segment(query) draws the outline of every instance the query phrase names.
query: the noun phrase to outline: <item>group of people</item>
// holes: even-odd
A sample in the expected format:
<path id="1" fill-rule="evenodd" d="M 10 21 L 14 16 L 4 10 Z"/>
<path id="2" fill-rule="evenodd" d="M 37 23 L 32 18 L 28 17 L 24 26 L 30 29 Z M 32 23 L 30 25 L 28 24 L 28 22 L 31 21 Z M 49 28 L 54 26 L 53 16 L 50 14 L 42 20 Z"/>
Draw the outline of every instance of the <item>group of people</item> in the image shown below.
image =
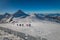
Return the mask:
<path id="1" fill-rule="evenodd" d="M 17 24 L 17 26 L 21 26 L 22 27 L 26 26 L 27 27 L 31 27 L 31 24 Z"/>

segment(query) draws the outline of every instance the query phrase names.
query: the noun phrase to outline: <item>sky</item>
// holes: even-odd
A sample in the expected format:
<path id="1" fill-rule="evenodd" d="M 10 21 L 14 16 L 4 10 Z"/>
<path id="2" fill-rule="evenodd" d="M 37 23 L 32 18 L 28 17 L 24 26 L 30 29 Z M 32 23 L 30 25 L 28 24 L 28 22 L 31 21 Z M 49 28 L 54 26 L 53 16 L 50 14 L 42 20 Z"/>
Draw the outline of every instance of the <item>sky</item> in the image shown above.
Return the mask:
<path id="1" fill-rule="evenodd" d="M 22 10 L 23 12 L 30 13 L 60 13 L 60 0 L 0 0 L 0 14 L 3 14 L 7 12 L 12 14 L 13 13 L 14 13 L 18 10 Z"/>

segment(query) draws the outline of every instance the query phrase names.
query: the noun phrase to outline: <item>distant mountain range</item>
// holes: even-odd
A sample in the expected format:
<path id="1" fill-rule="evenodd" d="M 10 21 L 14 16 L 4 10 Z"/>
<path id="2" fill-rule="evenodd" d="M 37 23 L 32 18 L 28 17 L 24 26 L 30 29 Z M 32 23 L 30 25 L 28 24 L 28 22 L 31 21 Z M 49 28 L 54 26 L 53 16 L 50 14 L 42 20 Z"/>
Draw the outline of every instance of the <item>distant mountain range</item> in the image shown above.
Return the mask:
<path id="1" fill-rule="evenodd" d="M 5 13 L 4 15 L 0 15 L 0 21 L 4 20 L 2 21 L 6 20 L 5 21 L 10 18 L 13 18 L 11 19 L 16 18 L 25 18 L 31 16 L 30 14 L 27 14 L 22 11 L 23 10 L 18 10 L 17 12 L 13 14 Z M 35 15 L 36 18 L 40 20 L 46 20 L 51 21 L 60 22 L 60 13 L 50 14 L 38 14 L 36 13 L 31 15 Z"/>

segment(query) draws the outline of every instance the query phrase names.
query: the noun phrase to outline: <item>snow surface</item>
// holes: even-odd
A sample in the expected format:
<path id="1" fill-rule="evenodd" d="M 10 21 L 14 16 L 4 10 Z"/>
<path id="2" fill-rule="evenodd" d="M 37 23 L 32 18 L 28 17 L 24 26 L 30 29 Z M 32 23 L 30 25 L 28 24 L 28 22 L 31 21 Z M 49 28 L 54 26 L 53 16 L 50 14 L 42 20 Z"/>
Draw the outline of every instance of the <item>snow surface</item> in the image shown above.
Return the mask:
<path id="1" fill-rule="evenodd" d="M 48 40 L 60 40 L 60 24 L 59 23 L 47 21 L 39 20 L 33 17 L 28 17 L 26 18 L 21 19 L 17 18 L 14 18 L 12 22 L 10 23 L 4 23 L 0 24 L 0 26 L 6 28 L 16 31 L 24 33 L 31 35 L 35 37 L 42 37 L 47 39 Z M 23 24 L 26 26 L 19 27 L 21 26 L 17 26 L 17 24 Z M 31 25 L 32 26 L 28 27 L 24 24 L 31 24 Z M 16 21 L 16 23 L 11 23 L 14 21 Z"/>
<path id="2" fill-rule="evenodd" d="M 21 27 L 16 25 L 16 24 L 20 24 L 20 22 L 18 23 L 12 23 L 0 24 L 0 26 L 11 29 L 16 31 L 25 33 L 36 37 L 40 36 L 48 39 L 49 40 L 60 40 L 60 24 L 51 22 L 45 21 L 33 21 L 35 22 L 31 22 L 31 27 Z M 30 23 L 28 22 L 21 22 L 24 24 Z"/>

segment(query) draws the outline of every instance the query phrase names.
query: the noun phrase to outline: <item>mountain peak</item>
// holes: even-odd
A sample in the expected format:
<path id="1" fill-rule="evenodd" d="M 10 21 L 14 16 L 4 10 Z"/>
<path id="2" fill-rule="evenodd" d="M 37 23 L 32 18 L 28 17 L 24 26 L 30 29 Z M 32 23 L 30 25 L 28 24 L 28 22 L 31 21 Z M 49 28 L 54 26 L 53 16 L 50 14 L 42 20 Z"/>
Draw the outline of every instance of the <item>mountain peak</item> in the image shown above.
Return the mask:
<path id="1" fill-rule="evenodd" d="M 9 13 L 5 13 L 4 15 L 11 15 Z"/>
<path id="2" fill-rule="evenodd" d="M 17 12 L 12 15 L 15 17 L 20 17 L 22 16 L 25 17 L 29 15 L 25 13 L 21 10 L 18 10 Z"/>
<path id="3" fill-rule="evenodd" d="M 22 10 L 17 10 L 20 11 L 22 12 Z"/>
<path id="4" fill-rule="evenodd" d="M 4 14 L 4 18 L 9 18 L 11 15 L 12 14 L 6 13 Z"/>
<path id="5" fill-rule="evenodd" d="M 25 12 L 21 11 L 23 10 L 19 10 L 15 13 L 20 13 L 20 14 Z"/>

